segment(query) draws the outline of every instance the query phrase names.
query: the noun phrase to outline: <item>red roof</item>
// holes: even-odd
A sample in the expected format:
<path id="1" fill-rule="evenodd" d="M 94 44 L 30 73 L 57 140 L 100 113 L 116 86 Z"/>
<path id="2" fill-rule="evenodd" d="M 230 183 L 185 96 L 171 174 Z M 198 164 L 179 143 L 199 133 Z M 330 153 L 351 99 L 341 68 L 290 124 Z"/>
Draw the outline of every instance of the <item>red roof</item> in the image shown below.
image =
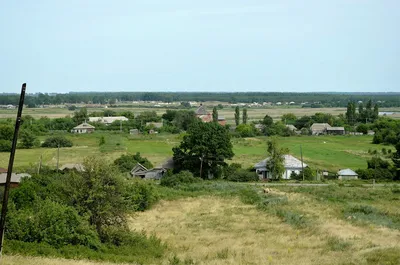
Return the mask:
<path id="1" fill-rule="evenodd" d="M 1 168 L 0 166 L 0 173 L 7 173 L 8 170 L 4 168 Z"/>

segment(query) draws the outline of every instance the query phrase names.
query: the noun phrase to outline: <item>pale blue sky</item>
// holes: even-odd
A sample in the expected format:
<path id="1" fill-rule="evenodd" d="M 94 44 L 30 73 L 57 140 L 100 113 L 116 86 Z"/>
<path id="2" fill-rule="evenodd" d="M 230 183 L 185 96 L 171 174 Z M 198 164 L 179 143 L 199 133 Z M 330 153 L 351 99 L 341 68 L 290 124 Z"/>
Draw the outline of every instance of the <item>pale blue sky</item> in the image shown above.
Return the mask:
<path id="1" fill-rule="evenodd" d="M 387 91 L 400 92 L 400 0 L 301 0 L 297 1 L 241 0 L 112 0 L 21 0 L 17 1 L 0 1 L 0 92 L 19 92 L 21 82 L 27 82 L 29 92 L 108 91 L 266 91 L 288 92 L 329 91 L 360 92 Z"/>

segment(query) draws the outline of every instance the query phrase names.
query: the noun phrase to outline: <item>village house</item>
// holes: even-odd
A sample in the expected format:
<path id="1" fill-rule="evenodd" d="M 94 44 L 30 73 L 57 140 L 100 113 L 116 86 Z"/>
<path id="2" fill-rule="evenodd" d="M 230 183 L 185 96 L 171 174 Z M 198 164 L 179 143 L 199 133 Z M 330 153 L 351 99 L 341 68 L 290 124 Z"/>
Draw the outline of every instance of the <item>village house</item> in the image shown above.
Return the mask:
<path id="1" fill-rule="evenodd" d="M 109 125 L 116 121 L 128 121 L 129 119 L 124 116 L 115 116 L 113 117 L 89 117 L 89 122 L 97 122 L 102 123 L 106 125 Z"/>
<path id="2" fill-rule="evenodd" d="M 325 134 L 327 133 L 327 129 L 332 127 L 327 123 L 313 123 L 310 128 L 312 135 L 316 135 Z"/>
<path id="3" fill-rule="evenodd" d="M 199 108 L 195 111 L 196 117 L 200 118 L 203 122 L 211 122 L 213 121 L 212 114 L 206 110 L 205 106 L 201 104 L 200 104 Z M 218 116 L 218 122 L 219 124 L 224 126 L 226 123 L 226 121 L 224 117 L 222 116 Z"/>
<path id="4" fill-rule="evenodd" d="M 163 163 L 151 169 L 148 169 L 139 163 L 136 164 L 134 168 L 130 172 L 133 177 L 138 177 L 144 179 L 151 179 L 158 180 L 162 178 L 167 171 L 174 168 L 174 162 L 172 158 L 169 158 Z"/>
<path id="5" fill-rule="evenodd" d="M 341 180 L 345 180 L 358 179 L 358 174 L 352 170 L 350 169 L 341 169 L 343 170 L 338 171 L 338 179 Z"/>
<path id="6" fill-rule="evenodd" d="M 80 134 L 85 133 L 90 133 L 94 132 L 95 128 L 95 127 L 85 122 L 75 127 L 71 130 L 71 133 L 76 133 Z"/>
<path id="7" fill-rule="evenodd" d="M 308 166 L 307 164 L 294 157 L 291 155 L 284 155 L 284 166 L 285 170 L 281 177 L 283 179 L 290 179 L 291 174 L 293 173 L 300 174 L 301 171 Z M 254 168 L 260 179 L 272 179 L 272 175 L 271 174 L 268 170 L 267 168 L 267 164 L 270 158 L 267 158 L 263 160 L 254 165 Z"/>

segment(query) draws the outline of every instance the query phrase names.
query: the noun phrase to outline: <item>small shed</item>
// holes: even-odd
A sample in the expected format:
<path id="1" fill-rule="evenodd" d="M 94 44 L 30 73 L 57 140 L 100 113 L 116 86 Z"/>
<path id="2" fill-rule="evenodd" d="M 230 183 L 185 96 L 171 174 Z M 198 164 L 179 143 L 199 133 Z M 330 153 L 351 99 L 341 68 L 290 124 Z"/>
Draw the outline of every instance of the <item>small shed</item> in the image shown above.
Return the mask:
<path id="1" fill-rule="evenodd" d="M 339 170 L 337 174 L 338 174 L 338 179 L 341 180 L 345 180 L 358 179 L 358 174 L 352 170 L 350 169 L 341 169 L 343 170 Z"/>
<path id="2" fill-rule="evenodd" d="M 345 133 L 345 131 L 344 127 L 329 127 L 331 128 L 327 128 L 327 134 L 336 135 L 344 135 Z"/>
<path id="3" fill-rule="evenodd" d="M 10 186 L 13 187 L 18 187 L 18 186 L 22 179 L 23 178 L 27 177 L 31 177 L 31 175 L 26 173 L 19 173 L 21 174 L 12 173 L 11 176 Z M 1 173 L 0 176 L 0 186 L 5 186 L 6 181 L 7 177 L 7 173 Z"/>
<path id="4" fill-rule="evenodd" d="M 86 123 L 83 123 L 75 127 L 71 130 L 71 133 L 79 133 L 77 134 L 86 133 L 90 133 L 94 132 L 95 128 L 95 127 L 85 122 Z"/>
<path id="5" fill-rule="evenodd" d="M 139 130 L 137 129 L 130 129 L 129 133 L 132 135 L 138 135 L 139 134 Z"/>

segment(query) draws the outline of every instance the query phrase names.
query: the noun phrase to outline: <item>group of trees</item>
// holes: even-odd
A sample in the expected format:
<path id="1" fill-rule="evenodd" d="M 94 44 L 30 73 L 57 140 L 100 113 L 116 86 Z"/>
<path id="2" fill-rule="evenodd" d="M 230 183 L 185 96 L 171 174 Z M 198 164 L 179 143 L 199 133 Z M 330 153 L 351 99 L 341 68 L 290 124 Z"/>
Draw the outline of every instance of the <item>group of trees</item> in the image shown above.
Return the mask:
<path id="1" fill-rule="evenodd" d="M 161 101 L 165 102 L 214 101 L 229 102 L 233 103 L 242 102 L 246 103 L 259 102 L 289 102 L 293 101 L 298 104 L 305 103 L 301 106 L 314 107 L 346 107 L 348 101 L 352 101 L 356 102 L 361 101 L 365 102 L 372 98 L 380 102 L 380 106 L 387 107 L 400 106 L 400 101 L 398 93 L 359 93 L 355 94 L 345 93 L 341 94 L 333 93 L 291 93 L 263 92 L 224 93 L 205 93 L 193 92 L 185 93 L 163 92 L 91 92 L 75 93 L 71 92 L 66 94 L 53 94 L 39 93 L 34 95 L 30 94 L 26 95 L 25 100 L 26 104 L 30 107 L 53 104 L 74 104 L 78 103 L 95 104 L 116 104 L 121 101 Z M 0 105 L 18 104 L 19 95 L 15 94 L 2 94 L 0 97 Z"/>
<path id="2" fill-rule="evenodd" d="M 345 116 L 346 118 L 347 124 L 352 125 L 356 124 L 357 122 L 362 123 L 372 123 L 379 118 L 379 108 L 377 102 L 373 107 L 373 103 L 370 99 L 367 103 L 365 109 L 362 102 L 358 103 L 358 113 L 356 110 L 356 103 L 352 101 L 347 104 L 347 108 Z"/>

